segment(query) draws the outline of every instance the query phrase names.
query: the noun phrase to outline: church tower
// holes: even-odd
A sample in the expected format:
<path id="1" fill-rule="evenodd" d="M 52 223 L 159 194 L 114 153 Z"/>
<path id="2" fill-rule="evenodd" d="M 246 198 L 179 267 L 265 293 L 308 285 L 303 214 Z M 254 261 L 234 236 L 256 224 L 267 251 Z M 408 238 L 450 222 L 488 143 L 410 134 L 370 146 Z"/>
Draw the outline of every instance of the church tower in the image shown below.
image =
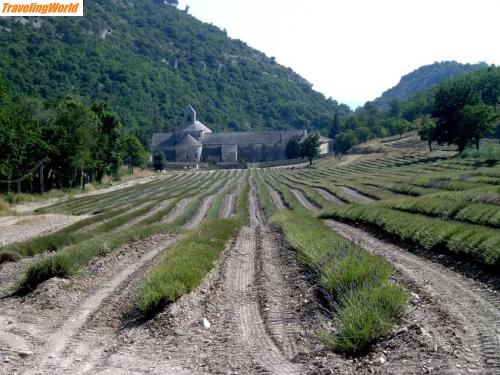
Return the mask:
<path id="1" fill-rule="evenodd" d="M 191 124 L 195 122 L 196 122 L 196 112 L 193 107 L 189 104 L 186 108 L 184 112 L 184 124 Z"/>

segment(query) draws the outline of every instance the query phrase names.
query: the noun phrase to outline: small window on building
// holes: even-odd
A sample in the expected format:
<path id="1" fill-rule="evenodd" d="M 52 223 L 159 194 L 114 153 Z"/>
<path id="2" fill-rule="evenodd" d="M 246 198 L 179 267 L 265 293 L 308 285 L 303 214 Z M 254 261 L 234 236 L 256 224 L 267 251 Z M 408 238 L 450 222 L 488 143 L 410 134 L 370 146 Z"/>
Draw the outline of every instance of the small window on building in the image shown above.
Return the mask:
<path id="1" fill-rule="evenodd" d="M 187 117 L 187 121 L 192 121 L 192 119 L 190 115 Z"/>

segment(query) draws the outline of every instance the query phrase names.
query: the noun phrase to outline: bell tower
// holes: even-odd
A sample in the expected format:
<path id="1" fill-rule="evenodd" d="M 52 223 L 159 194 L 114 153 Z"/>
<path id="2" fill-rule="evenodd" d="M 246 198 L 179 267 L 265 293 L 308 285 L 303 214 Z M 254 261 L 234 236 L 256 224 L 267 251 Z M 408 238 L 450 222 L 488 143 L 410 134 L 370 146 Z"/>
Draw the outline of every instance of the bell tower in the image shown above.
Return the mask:
<path id="1" fill-rule="evenodd" d="M 190 124 L 196 122 L 196 112 L 193 107 L 189 104 L 186 108 L 184 112 L 184 123 L 186 124 Z"/>

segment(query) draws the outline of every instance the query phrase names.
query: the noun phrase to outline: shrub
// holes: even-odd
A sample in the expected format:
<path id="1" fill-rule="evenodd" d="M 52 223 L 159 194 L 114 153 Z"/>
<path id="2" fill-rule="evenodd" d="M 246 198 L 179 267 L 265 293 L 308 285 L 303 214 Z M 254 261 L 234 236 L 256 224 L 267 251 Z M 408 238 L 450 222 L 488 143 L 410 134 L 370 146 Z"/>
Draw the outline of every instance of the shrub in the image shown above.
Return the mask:
<path id="1" fill-rule="evenodd" d="M 74 265 L 67 256 L 61 255 L 54 255 L 39 261 L 31 265 L 26 271 L 23 279 L 18 289 L 18 293 L 26 293 L 33 290 L 41 283 L 53 277 L 66 277 L 72 274 L 75 270 Z"/>
<path id="2" fill-rule="evenodd" d="M 389 331 L 397 323 L 404 313 L 407 297 L 402 288 L 388 283 L 393 268 L 385 258 L 372 254 L 326 227 L 321 220 L 303 213 L 283 210 L 276 213 L 272 218 L 273 223 L 278 226 L 284 235 L 286 241 L 293 250 L 301 263 L 311 270 L 317 283 L 333 303 L 337 333 L 327 332 L 322 335 L 326 347 L 351 354 L 357 354 L 367 349 L 371 344 Z"/>
<path id="3" fill-rule="evenodd" d="M 14 262 L 18 260 L 20 256 L 19 255 L 18 253 L 11 251 L 6 251 L 8 250 L 4 251 L 0 251 L 0 264 L 7 262 Z"/>
<path id="4" fill-rule="evenodd" d="M 392 267 L 383 257 L 371 254 L 359 247 L 351 246 L 346 249 L 346 254 L 337 258 L 333 259 L 323 266 L 320 281 L 320 285 L 333 295 L 333 298 L 337 300 L 351 293 L 354 293 L 359 290 L 381 285 L 388 280 L 392 273 Z"/>
<path id="5" fill-rule="evenodd" d="M 407 298 L 407 294 L 401 287 L 389 284 L 385 284 L 372 288 L 367 288 L 359 289 L 352 295 L 343 299 L 341 303 L 337 304 L 335 309 L 336 315 L 335 319 L 338 326 L 338 332 L 334 335 L 326 333 L 323 336 L 323 340 L 327 347 L 349 354 L 357 354 L 365 352 L 375 342 L 389 331 L 402 317 L 406 308 Z"/>

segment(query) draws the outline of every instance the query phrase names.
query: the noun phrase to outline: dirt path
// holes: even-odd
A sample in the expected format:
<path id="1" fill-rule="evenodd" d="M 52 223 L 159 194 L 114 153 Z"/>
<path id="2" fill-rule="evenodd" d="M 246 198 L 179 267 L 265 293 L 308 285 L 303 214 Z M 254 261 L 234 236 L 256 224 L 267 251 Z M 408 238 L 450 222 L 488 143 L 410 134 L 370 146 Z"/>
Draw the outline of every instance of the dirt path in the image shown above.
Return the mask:
<path id="1" fill-rule="evenodd" d="M 244 176 L 240 176 L 236 184 L 236 188 L 231 192 L 227 192 L 224 198 L 221 210 L 220 211 L 220 217 L 224 218 L 228 218 L 234 214 L 235 210 L 236 200 L 238 196 L 242 186 Z"/>
<path id="2" fill-rule="evenodd" d="M 175 208 L 167 215 L 161 220 L 164 223 L 171 223 L 175 221 L 184 211 L 189 203 L 192 201 L 193 197 L 188 197 L 181 200 L 181 201 L 177 203 Z"/>
<path id="3" fill-rule="evenodd" d="M 353 189 L 343 186 L 338 187 L 345 193 L 357 199 L 362 202 L 369 202 L 374 201 L 374 199 L 365 195 L 362 194 Z"/>
<path id="4" fill-rule="evenodd" d="M 345 224 L 328 220 L 327 225 L 339 233 L 363 246 L 369 250 L 386 256 L 394 265 L 397 269 L 430 296 L 437 301 L 441 308 L 449 314 L 451 321 L 460 325 L 463 331 L 460 338 L 463 342 L 464 351 L 461 356 L 457 356 L 455 372 L 500 373 L 500 297 L 498 292 L 488 289 L 484 284 L 465 277 L 444 266 L 419 257 L 399 247 L 380 240 L 358 228 Z"/>
<path id="5" fill-rule="evenodd" d="M 336 165 L 338 166 L 343 166 L 351 163 L 364 156 L 360 154 L 354 154 L 352 155 L 347 155 L 343 156 L 341 161 Z"/>
<path id="6" fill-rule="evenodd" d="M 316 191 L 324 197 L 324 198 L 333 203 L 341 205 L 345 204 L 345 202 L 344 202 L 328 191 L 322 188 L 315 188 Z"/>
<path id="7" fill-rule="evenodd" d="M 318 212 L 319 210 L 320 209 L 316 206 L 306 198 L 302 191 L 295 189 L 290 189 L 290 190 L 295 197 L 304 207 L 313 212 Z"/>
<path id="8" fill-rule="evenodd" d="M 44 214 L 40 215 L 28 215 L 4 217 L 0 218 L 0 246 L 22 241 L 58 230 L 78 221 L 89 217 L 88 215 L 74 216 L 55 214 Z"/>
<path id="9" fill-rule="evenodd" d="M 224 304 L 230 314 L 235 315 L 240 343 L 247 348 L 247 354 L 251 356 L 267 371 L 276 374 L 287 374 L 300 373 L 301 366 L 292 364 L 272 339 L 266 332 L 266 326 L 260 313 L 256 270 L 258 263 L 259 234 L 261 229 L 260 225 L 264 222 L 264 217 L 258 208 L 255 192 L 252 188 L 249 204 L 250 221 L 249 225 L 242 228 L 231 251 L 231 256 L 228 260 L 226 271 L 226 285 L 227 289 Z M 283 317 L 278 313 L 278 322 L 283 325 Z M 276 331 L 284 333 L 283 326 Z M 281 283 L 276 283 L 276 287 L 284 287 Z M 286 340 L 287 336 L 281 335 L 282 339 Z M 265 251 L 270 251 L 264 247 L 260 248 Z M 240 301 L 237 305 L 233 301 Z"/>
<path id="10" fill-rule="evenodd" d="M 185 225 L 185 228 L 189 230 L 194 228 L 201 224 L 201 223 L 207 214 L 215 198 L 215 195 L 209 195 L 203 199 L 203 201 L 198 211 L 194 217 Z"/>
<path id="11" fill-rule="evenodd" d="M 268 191 L 272 201 L 274 205 L 278 210 L 285 209 L 286 209 L 286 207 L 281 198 L 278 192 L 268 184 L 264 182 Z"/>

